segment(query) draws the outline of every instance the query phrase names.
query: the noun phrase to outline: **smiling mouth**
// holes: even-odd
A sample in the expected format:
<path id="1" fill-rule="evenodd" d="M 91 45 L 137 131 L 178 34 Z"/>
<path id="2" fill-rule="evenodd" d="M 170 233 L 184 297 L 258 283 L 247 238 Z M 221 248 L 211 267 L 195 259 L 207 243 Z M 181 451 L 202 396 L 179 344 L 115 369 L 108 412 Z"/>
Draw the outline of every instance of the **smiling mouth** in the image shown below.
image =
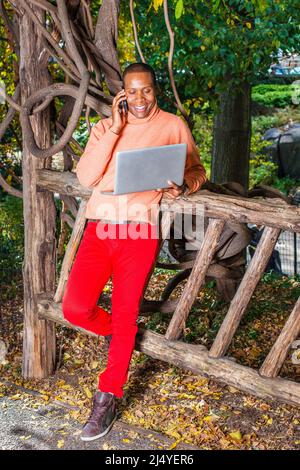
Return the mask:
<path id="1" fill-rule="evenodd" d="M 145 104 L 144 106 L 135 106 L 134 108 L 139 112 L 144 111 L 146 108 Z"/>

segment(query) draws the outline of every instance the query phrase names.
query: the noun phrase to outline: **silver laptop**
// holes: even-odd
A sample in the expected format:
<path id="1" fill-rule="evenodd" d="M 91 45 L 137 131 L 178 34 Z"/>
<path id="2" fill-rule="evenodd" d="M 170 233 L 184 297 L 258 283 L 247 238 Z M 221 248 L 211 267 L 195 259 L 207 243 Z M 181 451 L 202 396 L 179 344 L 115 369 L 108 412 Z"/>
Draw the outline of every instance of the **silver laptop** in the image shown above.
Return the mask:
<path id="1" fill-rule="evenodd" d="M 168 180 L 174 181 L 178 186 L 183 184 L 185 164 L 186 163 L 187 145 L 186 143 L 151 147 L 120 151 L 116 153 L 116 169 L 114 187 L 114 191 L 101 191 L 102 194 L 111 195 L 117 195 L 150 190 L 161 188 L 169 188 Z"/>

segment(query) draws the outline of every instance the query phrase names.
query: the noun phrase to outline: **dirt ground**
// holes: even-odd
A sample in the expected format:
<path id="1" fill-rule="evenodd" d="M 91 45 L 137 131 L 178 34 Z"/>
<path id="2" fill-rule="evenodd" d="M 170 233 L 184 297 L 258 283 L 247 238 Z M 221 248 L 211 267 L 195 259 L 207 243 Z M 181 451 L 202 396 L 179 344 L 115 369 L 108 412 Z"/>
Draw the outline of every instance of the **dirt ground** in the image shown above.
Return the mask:
<path id="1" fill-rule="evenodd" d="M 119 400 L 119 420 L 125 425 L 134 426 L 147 432 L 159 433 L 168 440 L 168 449 L 175 449 L 185 445 L 203 449 L 245 449 L 262 450 L 266 449 L 295 450 L 300 448 L 300 411 L 295 407 L 273 401 L 266 401 L 243 393 L 232 387 L 227 386 L 151 358 L 134 350 L 123 400 Z M 31 399 L 33 409 L 37 399 L 44 404 L 63 403 L 66 410 L 65 416 L 77 423 L 79 430 L 89 414 L 93 394 L 96 390 L 99 373 L 105 368 L 107 353 L 103 339 L 87 336 L 65 327 L 57 326 L 57 354 L 58 362 L 55 374 L 44 380 L 23 380 L 22 375 L 22 311 L 23 305 L 21 289 L 19 294 L 1 305 L 1 335 L 8 347 L 6 359 L 0 367 L 0 397 L 15 403 L 27 396 L 27 406 L 31 406 L 29 395 L 23 393 L 21 388 L 14 390 L 6 384 L 13 384 L 30 390 L 37 395 Z M 236 351 L 242 350 L 247 358 L 251 355 L 254 335 L 247 336 L 248 343 L 241 346 L 242 336 L 235 341 Z M 122 440 L 129 445 L 135 441 L 125 432 Z M 157 322 L 154 330 L 163 331 L 164 325 Z M 264 343 L 255 342 L 255 348 L 263 348 Z M 154 283 L 148 290 L 156 296 Z M 254 353 L 252 360 L 254 364 L 258 361 L 258 355 Z M 254 321 L 262 323 L 263 319 L 259 316 Z M 187 326 L 186 339 L 192 330 Z M 141 319 L 144 325 L 147 319 Z"/>

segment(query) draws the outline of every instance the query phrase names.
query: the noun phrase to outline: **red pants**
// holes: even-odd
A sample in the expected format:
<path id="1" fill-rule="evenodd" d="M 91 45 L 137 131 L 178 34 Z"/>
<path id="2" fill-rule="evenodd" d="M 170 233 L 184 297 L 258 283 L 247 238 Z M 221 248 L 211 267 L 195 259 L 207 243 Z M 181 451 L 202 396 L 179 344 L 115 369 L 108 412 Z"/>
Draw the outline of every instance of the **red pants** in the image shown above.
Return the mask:
<path id="1" fill-rule="evenodd" d="M 62 303 L 62 308 L 64 316 L 69 322 L 100 335 L 107 335 L 112 334 L 106 370 L 100 374 L 98 388 L 105 392 L 111 392 L 118 397 L 123 397 L 123 386 L 127 380 L 129 366 L 135 343 L 135 337 L 138 330 L 137 323 L 139 312 L 140 303 L 143 298 L 144 291 L 154 267 L 159 247 L 159 238 L 156 226 L 149 224 L 117 224 L 99 223 L 91 221 L 87 224 L 70 273 Z M 112 275 L 113 286 L 112 297 L 112 310 L 111 314 L 96 305 L 104 286 Z M 105 240 L 102 233 L 107 230 L 113 230 Z M 143 238 L 136 238 L 139 227 Z"/>

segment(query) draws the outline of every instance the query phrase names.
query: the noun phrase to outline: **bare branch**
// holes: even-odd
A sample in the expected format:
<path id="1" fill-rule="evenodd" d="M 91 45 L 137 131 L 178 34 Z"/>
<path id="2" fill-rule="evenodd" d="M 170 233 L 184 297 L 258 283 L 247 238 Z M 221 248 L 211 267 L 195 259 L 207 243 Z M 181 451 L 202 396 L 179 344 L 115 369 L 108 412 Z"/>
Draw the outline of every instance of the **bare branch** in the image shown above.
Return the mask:
<path id="1" fill-rule="evenodd" d="M 14 110 L 20 112 L 22 108 L 13 98 L 6 93 L 4 89 L 0 86 L 0 96 L 7 101 Z"/>
<path id="2" fill-rule="evenodd" d="M 75 146 L 80 153 L 83 153 L 84 150 L 76 140 L 72 137 L 69 142 Z M 56 124 L 57 128 L 63 133 L 65 131 L 65 127 L 59 122 L 57 120 Z"/>
<path id="3" fill-rule="evenodd" d="M 58 55 L 64 60 L 65 64 L 69 66 L 73 73 L 78 77 L 78 70 L 73 62 L 69 56 L 65 52 L 57 43 L 53 38 L 49 32 L 44 26 L 39 19 L 25 1 L 26 0 L 18 0 L 18 1 L 27 13 L 32 20 L 37 26 L 45 38 L 54 49 Z"/>
<path id="4" fill-rule="evenodd" d="M 68 13 L 66 5 L 65 0 L 57 0 L 58 12 L 62 26 L 62 34 L 65 40 L 66 44 L 69 49 L 69 53 L 71 56 L 75 64 L 77 64 L 79 70 L 82 77 L 87 71 L 87 68 L 82 59 L 81 55 L 80 55 L 75 42 L 71 29 Z"/>
<path id="5" fill-rule="evenodd" d="M 21 198 L 23 198 L 23 196 L 22 192 L 10 186 L 0 173 L 0 184 L 3 189 L 3 190 L 12 195 Z"/>
<path id="6" fill-rule="evenodd" d="M 91 134 L 91 125 L 89 119 L 90 112 L 90 108 L 88 105 L 86 108 L 85 118 L 86 122 L 89 135 Z"/>
<path id="7" fill-rule="evenodd" d="M 47 87 L 28 98 L 23 105 L 20 115 L 21 122 L 24 135 L 26 135 L 28 148 L 32 154 L 39 158 L 46 158 L 62 150 L 69 141 L 76 127 L 86 98 L 90 76 L 87 70 L 83 75 L 79 90 L 78 89 L 76 100 L 73 109 L 72 114 L 70 118 L 65 132 L 56 144 L 47 149 L 41 149 L 37 146 L 34 135 L 29 118 L 30 113 L 34 103 L 44 98 L 44 94 L 49 92 Z"/>
<path id="8" fill-rule="evenodd" d="M 110 92 L 114 95 L 122 88 L 122 82 L 121 73 L 117 50 L 118 28 L 118 19 L 120 4 L 120 0 L 103 0 L 99 12 L 95 33 L 95 45 L 98 52 L 100 65 L 104 73 L 106 82 Z"/>
<path id="9" fill-rule="evenodd" d="M 0 141 L 1 141 L 6 131 L 10 124 L 13 119 L 16 112 L 16 108 L 10 107 L 5 117 L 0 124 Z M 17 84 L 13 97 L 14 102 L 16 103 L 20 98 L 20 84 Z"/>
<path id="10" fill-rule="evenodd" d="M 139 43 L 136 24 L 134 13 L 134 11 L 133 0 L 130 0 L 130 10 L 132 23 L 134 34 L 135 43 L 140 57 L 143 63 L 146 63 L 146 61 L 144 57 Z"/>
<path id="11" fill-rule="evenodd" d="M 58 57 L 54 51 L 54 49 L 49 44 L 45 44 L 45 47 L 47 50 L 52 56 L 57 61 L 67 76 L 71 77 L 70 78 L 78 83 L 80 83 L 80 78 L 72 73 L 67 67 L 62 60 Z"/>
<path id="12" fill-rule="evenodd" d="M 61 220 L 65 221 L 70 227 L 72 230 L 74 227 L 74 223 L 75 223 L 71 216 L 68 214 L 64 212 L 62 212 L 61 215 Z"/>
<path id="13" fill-rule="evenodd" d="M 70 211 L 75 219 L 76 218 L 78 210 L 78 205 L 75 197 L 70 196 L 61 194 L 60 197 L 64 203 L 64 204 L 67 208 L 67 210 L 71 210 Z"/>
<path id="14" fill-rule="evenodd" d="M 74 152 L 70 145 L 71 144 L 67 144 L 64 150 L 65 150 L 68 156 L 75 161 L 78 162 L 80 158 L 80 156 L 75 153 Z"/>
<path id="15" fill-rule="evenodd" d="M 31 3 L 39 7 L 44 10 L 49 11 L 56 13 L 57 11 L 57 7 L 51 3 L 46 0 L 30 0 L 30 4 Z"/>
<path id="16" fill-rule="evenodd" d="M 74 85 L 61 83 L 56 83 L 45 88 L 39 90 L 28 98 L 26 102 L 31 111 L 31 114 L 35 114 L 37 108 L 39 112 L 45 109 L 48 105 L 51 100 L 58 96 L 70 96 L 77 99 L 78 97 L 79 88 Z M 111 109 L 109 105 L 101 102 L 96 98 L 86 93 L 85 101 L 84 103 L 89 106 L 99 114 L 110 115 Z M 36 108 L 32 111 L 35 104 L 40 102 L 42 100 L 46 100 Z M 101 95 L 103 98 L 107 98 L 102 92 Z"/>
<path id="17" fill-rule="evenodd" d="M 94 37 L 94 29 L 92 16 L 90 10 L 90 6 L 87 2 L 86 0 L 81 0 L 81 1 L 83 5 L 83 10 L 85 14 L 86 19 L 85 23 L 87 31 L 89 34 L 90 39 L 93 39 Z"/>
<path id="18" fill-rule="evenodd" d="M 3 3 L 3 0 L 1 0 L 0 3 L 0 13 L 3 19 L 5 25 L 7 29 L 11 34 L 16 44 L 20 43 L 19 42 L 18 32 L 15 27 L 13 23 L 11 21 L 7 13 Z"/>
<path id="19" fill-rule="evenodd" d="M 22 16 L 22 14 L 18 8 L 16 6 L 12 0 L 7 0 L 9 4 L 10 4 L 17 15 Z"/>
<path id="20" fill-rule="evenodd" d="M 167 0 L 164 0 L 164 5 L 163 3 L 164 11 L 164 15 L 165 21 L 169 35 L 170 39 L 170 46 L 168 60 L 168 67 L 170 80 L 173 92 L 179 109 L 182 114 L 186 120 L 189 126 L 191 127 L 191 122 L 188 115 L 185 110 L 180 100 L 175 83 L 174 78 L 172 64 L 173 57 L 174 51 L 174 33 L 172 30 L 169 18 L 168 9 L 168 4 Z"/>
<path id="21" fill-rule="evenodd" d="M 6 131 L 14 117 L 16 110 L 11 107 L 9 107 L 9 109 L 4 119 L 1 121 L 0 126 L 0 141 L 1 141 Z"/>

